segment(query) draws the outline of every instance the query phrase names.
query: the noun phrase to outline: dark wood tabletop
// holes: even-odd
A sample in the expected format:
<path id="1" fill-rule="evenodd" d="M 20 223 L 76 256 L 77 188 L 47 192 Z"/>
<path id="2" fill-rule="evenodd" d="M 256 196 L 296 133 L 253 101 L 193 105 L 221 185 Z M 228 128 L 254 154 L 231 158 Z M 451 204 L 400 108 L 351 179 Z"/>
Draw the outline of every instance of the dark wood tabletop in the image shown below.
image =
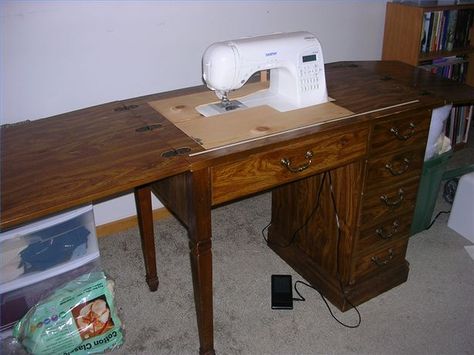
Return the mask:
<path id="1" fill-rule="evenodd" d="M 164 97 L 180 95 L 207 89 L 201 86 L 176 91 L 109 103 L 40 120 L 23 122 L 1 126 L 1 214 L 0 229 L 5 230 L 47 215 L 116 196 L 131 191 L 136 187 L 207 164 L 213 159 L 224 159 L 229 154 L 238 154 L 255 147 L 307 134 L 306 130 L 222 150 L 190 159 L 188 154 L 202 151 L 204 149 L 149 106 L 147 102 Z M 340 62 L 326 65 L 326 75 L 329 95 L 337 100 L 337 104 L 357 113 L 374 110 L 412 100 L 422 100 L 417 106 L 432 106 L 435 101 L 441 104 L 446 101 L 467 102 L 474 98 L 474 89 L 437 78 L 426 72 L 398 62 L 372 62 Z M 331 128 L 342 123 L 327 124 L 309 129 L 315 131 Z"/>
<path id="2" fill-rule="evenodd" d="M 134 188 L 187 170 L 189 165 L 183 154 L 172 154 L 181 147 L 188 147 L 190 152 L 200 151 L 201 147 L 147 105 L 138 103 L 113 102 L 111 103 L 35 121 L 3 126 L 1 132 L 1 230 L 53 213 L 130 191 Z"/>

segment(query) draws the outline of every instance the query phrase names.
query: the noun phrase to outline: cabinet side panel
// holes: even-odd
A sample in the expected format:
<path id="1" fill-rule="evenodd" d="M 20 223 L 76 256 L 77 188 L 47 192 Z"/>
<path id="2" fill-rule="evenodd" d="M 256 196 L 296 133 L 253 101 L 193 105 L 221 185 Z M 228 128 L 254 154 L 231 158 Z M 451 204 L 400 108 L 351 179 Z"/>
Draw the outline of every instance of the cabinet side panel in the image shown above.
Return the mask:
<path id="1" fill-rule="evenodd" d="M 417 65 L 420 51 L 421 34 L 423 23 L 423 9 L 411 6 L 407 6 L 395 3 L 387 3 L 387 7 L 385 23 L 383 51 L 382 56 L 382 60 L 399 60 L 408 64 Z"/>
<path id="2" fill-rule="evenodd" d="M 363 162 L 359 161 L 354 163 L 332 170 L 323 178 L 324 174 L 316 175 L 281 186 L 273 190 L 272 199 L 272 224 L 269 231 L 269 245 L 290 249 L 297 250 L 301 260 L 307 258 L 319 271 L 326 273 L 327 278 L 340 279 L 344 282 L 348 281 L 359 207 L 359 203 L 361 191 Z M 341 231 L 339 236 L 336 222 L 335 208 L 337 209 Z M 331 180 L 334 191 L 335 206 L 332 200 L 330 188 Z M 323 184 L 320 194 L 321 183 Z"/>

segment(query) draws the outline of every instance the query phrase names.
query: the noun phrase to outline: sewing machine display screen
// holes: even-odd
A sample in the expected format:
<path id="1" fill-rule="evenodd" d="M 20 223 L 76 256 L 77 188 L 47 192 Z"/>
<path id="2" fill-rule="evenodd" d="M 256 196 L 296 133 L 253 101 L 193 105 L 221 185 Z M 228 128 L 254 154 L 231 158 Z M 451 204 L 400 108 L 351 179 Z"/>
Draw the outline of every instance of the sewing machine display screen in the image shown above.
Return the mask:
<path id="1" fill-rule="evenodd" d="M 316 61 L 317 58 L 315 54 L 311 55 L 307 55 L 302 57 L 303 63 L 309 62 L 312 61 Z"/>

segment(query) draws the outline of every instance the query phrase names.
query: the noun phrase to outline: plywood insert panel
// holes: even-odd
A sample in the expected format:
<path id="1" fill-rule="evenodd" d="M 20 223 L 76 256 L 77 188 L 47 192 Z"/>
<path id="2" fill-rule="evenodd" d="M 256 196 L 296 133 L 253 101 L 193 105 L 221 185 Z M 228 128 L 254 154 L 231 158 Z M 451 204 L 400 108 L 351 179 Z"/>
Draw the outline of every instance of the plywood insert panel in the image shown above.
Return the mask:
<path id="1" fill-rule="evenodd" d="M 280 112 L 268 106 L 262 106 L 238 110 L 210 117 L 204 117 L 195 110 L 195 106 L 218 101 L 213 92 L 209 91 L 166 99 L 149 102 L 150 106 L 159 112 L 185 133 L 192 138 L 206 149 L 210 149 L 240 142 L 262 138 L 269 135 L 307 126 L 326 122 L 351 115 L 352 112 L 331 102 L 286 112 Z M 264 82 L 245 85 L 242 89 L 237 91 L 230 98 L 237 99 L 252 92 L 263 89 L 269 84 Z"/>

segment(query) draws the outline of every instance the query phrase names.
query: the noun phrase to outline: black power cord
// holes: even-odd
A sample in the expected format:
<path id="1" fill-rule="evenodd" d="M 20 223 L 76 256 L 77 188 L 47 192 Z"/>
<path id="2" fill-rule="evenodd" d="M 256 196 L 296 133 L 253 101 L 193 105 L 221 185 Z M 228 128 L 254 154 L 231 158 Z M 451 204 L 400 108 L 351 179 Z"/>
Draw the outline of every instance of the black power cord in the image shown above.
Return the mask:
<path id="1" fill-rule="evenodd" d="M 310 221 L 319 207 L 320 203 L 320 199 L 326 176 L 329 176 L 330 194 L 334 210 L 338 232 L 337 231 L 336 250 L 336 274 L 344 301 L 348 303 L 356 312 L 358 317 L 356 324 L 352 325 L 344 323 L 335 316 L 327 300 L 319 289 L 312 285 L 302 281 L 296 281 L 294 285 L 295 292 L 298 294 L 299 298 L 293 298 L 294 301 L 305 301 L 305 299 L 297 289 L 297 285 L 300 284 L 304 285 L 315 290 L 319 293 L 327 308 L 331 316 L 341 325 L 348 328 L 356 328 L 360 326 L 362 320 L 360 312 L 354 304 L 346 297 L 344 288 L 341 279 L 339 271 L 339 255 L 341 235 L 341 229 L 340 222 L 336 205 L 336 201 L 332 183 L 332 177 L 330 172 L 324 172 L 318 189 L 316 202 L 315 206 L 308 217 L 302 225 L 293 233 L 292 237 L 288 243 L 284 245 L 280 245 L 276 243 L 269 242 L 265 235 L 265 231 L 271 226 L 272 221 L 262 229 L 262 235 L 267 244 L 272 244 L 282 248 L 286 248 L 292 245 L 299 233 Z"/>
<path id="2" fill-rule="evenodd" d="M 310 214 L 306 219 L 304 223 L 294 232 L 289 242 L 283 245 L 269 241 L 265 235 L 265 231 L 271 226 L 272 222 L 271 220 L 262 230 L 262 235 L 264 239 L 267 244 L 274 245 L 281 248 L 286 248 L 292 245 L 296 239 L 299 233 L 310 221 L 319 207 L 320 203 L 320 199 L 325 180 L 326 178 L 327 172 L 324 172 L 318 189 L 315 207 L 313 209 Z"/>
<path id="3" fill-rule="evenodd" d="M 440 211 L 433 219 L 429 225 L 425 230 L 427 230 L 431 228 L 433 224 L 434 224 L 441 214 L 448 214 L 452 211 Z"/>
<path id="4" fill-rule="evenodd" d="M 332 180 L 332 176 L 330 170 L 328 173 L 329 179 L 330 193 L 335 215 L 337 227 L 336 254 L 336 276 L 339 282 L 341 293 L 345 302 L 347 302 L 356 312 L 358 316 L 358 322 L 354 325 L 349 325 L 344 323 L 337 318 L 333 313 L 327 301 L 322 293 L 318 289 L 317 291 L 321 296 L 327 307 L 332 317 L 339 323 L 344 326 L 348 328 L 356 328 L 360 326 L 362 320 L 361 315 L 359 311 L 355 305 L 346 297 L 346 293 L 344 288 L 340 274 L 339 265 L 339 256 L 341 237 L 341 228 L 339 216 L 338 214 L 336 200 Z M 314 287 L 311 288 L 315 289 Z"/>
<path id="5" fill-rule="evenodd" d="M 443 197 L 445 201 L 451 204 L 453 204 L 457 188 L 459 182 L 459 178 L 452 178 L 445 183 L 443 190 Z M 430 229 L 435 222 L 440 216 L 442 214 L 448 214 L 452 211 L 448 210 L 450 211 L 440 211 L 433 219 L 429 225 L 424 229 L 426 230 Z"/>
<path id="6" fill-rule="evenodd" d="M 359 327 L 361 323 L 361 315 L 358 309 L 344 296 L 343 296 L 345 300 L 356 312 L 358 316 L 358 318 L 357 323 L 353 325 L 347 324 L 338 319 L 334 314 L 328 302 L 320 290 L 312 285 L 305 282 L 299 280 L 295 282 L 294 287 L 296 293 L 298 294 L 299 298 L 293 298 L 294 301 L 305 301 L 305 299 L 298 290 L 297 287 L 298 284 L 301 284 L 313 289 L 318 292 L 320 296 L 324 302 L 330 314 L 338 323 L 347 328 L 351 328 L 351 329 Z"/>

